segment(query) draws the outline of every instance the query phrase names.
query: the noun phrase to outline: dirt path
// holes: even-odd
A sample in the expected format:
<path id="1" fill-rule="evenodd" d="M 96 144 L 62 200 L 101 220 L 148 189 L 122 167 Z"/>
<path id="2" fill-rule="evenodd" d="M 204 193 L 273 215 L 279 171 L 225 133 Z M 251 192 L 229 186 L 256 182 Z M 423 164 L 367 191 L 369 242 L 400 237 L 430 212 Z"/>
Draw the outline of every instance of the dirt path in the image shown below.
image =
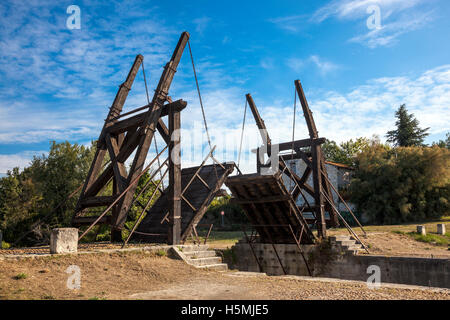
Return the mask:
<path id="1" fill-rule="evenodd" d="M 371 253 L 375 254 L 393 256 L 412 256 L 423 257 L 446 258 L 450 258 L 450 252 L 448 248 L 427 243 L 417 241 L 406 235 L 398 234 L 390 232 L 370 232 L 366 239 L 361 238 L 363 242 L 369 244 Z"/>
<path id="2" fill-rule="evenodd" d="M 372 299 L 443 299 L 450 300 L 450 290 L 443 289 L 438 291 L 398 288 L 383 288 L 376 290 L 371 290 L 362 282 L 306 280 L 299 277 L 272 277 L 229 271 L 223 273 L 196 269 L 180 261 L 140 251 L 136 252 L 106 253 L 44 257 L 32 259 L 0 261 L 0 299 Z M 81 288 L 77 290 L 69 290 L 66 285 L 69 275 L 65 271 L 69 265 L 78 265 L 81 270 Z"/>

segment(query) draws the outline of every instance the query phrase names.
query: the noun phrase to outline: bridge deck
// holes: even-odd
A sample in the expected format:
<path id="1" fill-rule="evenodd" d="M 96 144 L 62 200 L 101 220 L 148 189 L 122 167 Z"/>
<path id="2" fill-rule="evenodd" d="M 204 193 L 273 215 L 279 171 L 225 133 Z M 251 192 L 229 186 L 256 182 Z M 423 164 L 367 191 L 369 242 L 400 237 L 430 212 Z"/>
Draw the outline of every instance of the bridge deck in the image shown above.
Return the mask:
<path id="1" fill-rule="evenodd" d="M 260 236 L 261 242 L 268 243 L 296 243 L 288 225 L 290 225 L 298 238 L 303 227 L 301 243 L 313 243 L 315 238 L 307 222 L 302 215 L 293 198 L 286 188 L 281 177 L 281 173 L 277 173 L 273 175 L 250 174 L 234 176 L 227 179 L 226 184 L 233 194 L 236 203 L 240 204 L 245 212 L 250 221 Z"/>
<path id="2" fill-rule="evenodd" d="M 211 165 L 206 165 L 201 168 L 198 174 L 201 178 L 196 177 L 189 186 L 183 195 L 187 200 L 196 210 L 195 210 L 185 201 L 181 199 L 181 240 L 184 241 L 189 235 L 192 229 L 192 226 L 198 224 L 205 213 L 208 207 L 215 195 L 220 189 L 228 175 L 234 170 L 235 164 L 231 162 L 229 163 L 223 163 L 224 169 L 219 164 Z M 169 209 L 168 204 L 168 189 L 166 189 L 151 208 L 134 233 L 132 239 L 145 242 L 160 243 L 166 243 L 168 236 L 168 213 Z M 182 191 L 185 188 L 199 167 L 181 169 Z M 205 183 L 210 186 L 206 187 Z"/>

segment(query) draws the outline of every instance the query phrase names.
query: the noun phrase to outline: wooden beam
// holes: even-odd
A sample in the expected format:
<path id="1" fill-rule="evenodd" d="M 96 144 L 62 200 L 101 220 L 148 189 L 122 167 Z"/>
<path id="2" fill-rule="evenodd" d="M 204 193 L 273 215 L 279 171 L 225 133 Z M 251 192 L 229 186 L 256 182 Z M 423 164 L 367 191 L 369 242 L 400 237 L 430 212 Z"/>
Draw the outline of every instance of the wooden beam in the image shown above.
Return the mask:
<path id="1" fill-rule="evenodd" d="M 316 128 L 312 113 L 308 105 L 302 86 L 300 80 L 295 80 L 294 82 L 296 89 L 303 111 L 304 116 L 306 121 L 309 133 L 311 139 L 318 138 L 318 132 Z"/>
<path id="2" fill-rule="evenodd" d="M 81 207 L 83 208 L 92 207 L 102 206 L 106 206 L 110 205 L 114 200 L 116 198 L 113 196 L 98 196 L 94 197 L 85 197 L 81 203 Z"/>
<path id="3" fill-rule="evenodd" d="M 152 111 L 149 111 L 141 113 L 129 118 L 119 121 L 112 125 L 107 128 L 107 130 L 111 135 L 115 135 L 128 130 L 129 127 L 138 126 L 142 126 L 147 116 L 147 113 Z M 162 108 L 160 116 L 161 117 L 167 116 L 170 108 L 174 108 L 178 113 L 182 110 L 187 106 L 187 102 L 181 99 L 174 102 L 164 105 Z"/>
<path id="4" fill-rule="evenodd" d="M 77 217 L 73 219 L 72 225 L 75 226 L 90 225 L 99 218 L 97 217 L 99 216 L 89 216 L 87 217 Z M 111 219 L 111 216 L 103 216 L 98 222 L 98 224 L 109 224 Z"/>
<path id="5" fill-rule="evenodd" d="M 104 145 L 104 137 L 106 129 L 108 126 L 114 123 L 112 119 L 116 117 L 121 113 L 123 106 L 143 60 L 143 55 L 137 55 L 124 83 L 120 85 L 120 87 L 111 106 L 103 128 L 100 134 L 97 145 L 97 149 L 93 160 L 84 184 L 73 217 L 76 217 L 80 209 L 80 205 L 83 200 L 86 192 L 98 179 L 97 178 L 103 164 L 103 161 L 107 151 Z M 108 179 L 100 181 L 103 185 L 99 187 L 97 185 L 96 189 L 100 189 L 108 182 L 109 176 Z"/>
<path id="6" fill-rule="evenodd" d="M 169 205 L 169 219 L 168 242 L 169 245 L 175 245 L 180 243 L 181 237 L 181 201 L 182 197 L 181 174 L 181 149 L 180 142 L 181 138 L 180 131 L 180 112 L 177 112 L 174 108 L 169 111 L 169 132 L 172 132 L 171 140 L 169 144 L 169 191 L 168 195 Z M 184 198 L 185 202 L 193 209 L 195 214 L 196 209 Z"/>
<path id="7" fill-rule="evenodd" d="M 271 140 L 268 134 L 268 132 L 264 122 L 260 115 L 258 110 L 256 106 L 250 93 L 248 93 L 247 95 L 246 93 L 246 98 L 258 128 L 260 131 L 260 133 L 263 140 L 264 141 L 262 142 L 267 141 L 267 145 L 270 146 L 271 142 Z M 261 130 L 265 130 L 265 134 L 262 133 Z"/>
<path id="8" fill-rule="evenodd" d="M 323 188 L 321 170 L 322 156 L 320 144 L 313 144 L 311 147 L 314 193 L 315 207 L 316 207 L 315 216 L 319 220 L 318 229 L 319 237 L 323 238 L 326 237 L 326 223 L 324 215 L 324 199 L 322 194 Z M 309 133 L 311 139 L 318 139 L 318 134 L 312 114 L 307 102 L 300 80 L 296 80 L 294 83 L 297 91 L 307 125 Z"/>
<path id="9" fill-rule="evenodd" d="M 152 99 L 153 111 L 148 113 L 143 125 L 138 131 L 139 136 L 136 153 L 130 169 L 130 173 L 128 177 L 128 183 L 133 180 L 139 175 L 143 168 L 144 164 L 154 133 L 157 129 L 157 125 L 160 119 L 162 108 L 168 97 L 168 92 L 185 47 L 189 38 L 188 32 L 183 32 L 178 42 L 171 59 L 166 65 Z M 113 215 L 111 235 L 113 241 L 117 240 L 121 241 L 121 231 L 125 223 L 130 204 L 137 186 L 135 184 L 119 202 L 120 210 L 119 214 Z M 118 161 L 122 160 L 118 155 Z"/>
<path id="10" fill-rule="evenodd" d="M 113 169 L 116 182 L 118 186 L 118 194 L 122 193 L 122 192 L 126 187 L 126 182 L 127 174 L 125 166 L 123 162 L 118 162 L 116 157 L 119 152 L 119 149 L 115 138 L 111 137 L 112 136 L 107 132 L 105 139 L 108 149 Z"/>
<path id="11" fill-rule="evenodd" d="M 309 147 L 316 145 L 319 145 L 325 143 L 326 139 L 324 138 L 313 138 L 309 139 L 305 139 L 288 142 L 280 143 L 279 146 L 279 151 L 291 150 L 293 145 L 294 146 L 294 150 L 296 150 L 300 148 Z"/>

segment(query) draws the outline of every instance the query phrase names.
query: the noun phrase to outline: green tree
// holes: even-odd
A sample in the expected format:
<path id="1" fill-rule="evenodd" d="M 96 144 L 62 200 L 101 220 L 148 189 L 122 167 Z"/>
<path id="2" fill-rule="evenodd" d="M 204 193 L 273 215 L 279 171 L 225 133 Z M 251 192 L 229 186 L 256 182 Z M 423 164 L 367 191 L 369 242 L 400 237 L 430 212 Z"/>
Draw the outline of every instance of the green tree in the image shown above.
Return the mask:
<path id="1" fill-rule="evenodd" d="M 50 228 L 70 225 L 70 222 L 76 202 L 76 196 L 66 202 L 55 211 L 55 208 L 83 183 L 88 171 L 95 151 L 94 147 L 88 147 L 67 142 L 57 143 L 52 141 L 48 155 L 34 157 L 30 165 L 21 172 L 16 168 L 8 172 L 6 177 L 0 179 L 0 226 L 5 232 L 5 241 L 13 242 L 26 231 L 32 231 L 29 237 L 23 239 L 22 244 L 35 244 L 48 242 Z"/>
<path id="2" fill-rule="evenodd" d="M 40 210 L 42 214 L 48 213 L 52 215 L 51 219 L 52 224 L 69 226 L 73 212 L 78 197 L 73 197 L 58 208 L 56 212 L 52 212 L 61 202 L 65 201 L 69 194 L 78 188 L 83 183 L 91 164 L 95 151 L 95 146 L 86 147 L 85 145 L 72 144 L 68 142 L 57 143 L 52 141 L 48 155 L 34 157 L 28 170 L 30 170 L 34 181 L 42 194 L 42 201 L 40 205 Z"/>
<path id="3" fill-rule="evenodd" d="M 402 104 L 396 112 L 396 129 L 387 132 L 387 141 L 392 143 L 398 147 L 422 146 L 424 141 L 425 137 L 429 135 L 427 132 L 430 128 L 421 129 L 419 126 L 419 121 L 415 118 L 413 114 L 409 114 L 406 108 L 405 104 Z"/>
<path id="4" fill-rule="evenodd" d="M 239 204 L 233 203 L 231 200 L 231 196 L 216 197 L 211 203 L 206 213 L 201 222 L 201 224 L 208 224 L 213 223 L 215 227 L 221 227 L 221 212 L 224 211 L 224 219 L 226 228 L 233 230 L 241 230 L 240 227 L 241 224 L 249 224 L 248 219 L 245 213 Z"/>
<path id="5" fill-rule="evenodd" d="M 449 214 L 450 204 L 450 169 L 448 165 L 450 158 L 450 150 L 437 147 L 404 147 L 388 150 L 379 145 L 374 145 L 368 150 L 358 155 L 356 168 L 349 188 L 352 203 L 356 204 L 358 211 L 367 215 L 373 223 L 384 224 L 390 224 L 421 221 L 438 218 Z"/>
<path id="6" fill-rule="evenodd" d="M 354 141 L 351 139 L 338 145 L 335 141 L 326 140 L 326 142 L 322 145 L 322 149 L 326 160 L 339 163 L 346 164 L 352 166 L 355 164 L 355 159 L 356 155 L 368 149 L 371 144 L 375 143 L 375 138 L 371 140 L 363 137 L 359 137 Z"/>
<path id="7" fill-rule="evenodd" d="M 0 228 L 3 232 L 4 240 L 11 243 L 17 234 L 27 231 L 33 220 L 39 213 L 39 204 L 42 198 L 42 194 L 37 190 L 36 186 L 31 177 L 30 170 L 25 169 L 23 172 L 20 172 L 18 166 L 12 170 L 7 172 L 7 175 L 0 180 Z"/>
<path id="8" fill-rule="evenodd" d="M 444 148 L 450 149 L 450 132 L 447 132 L 445 140 L 440 140 L 437 142 L 433 142 L 433 144 L 431 145 L 435 146 L 435 145 L 439 147 Z"/>

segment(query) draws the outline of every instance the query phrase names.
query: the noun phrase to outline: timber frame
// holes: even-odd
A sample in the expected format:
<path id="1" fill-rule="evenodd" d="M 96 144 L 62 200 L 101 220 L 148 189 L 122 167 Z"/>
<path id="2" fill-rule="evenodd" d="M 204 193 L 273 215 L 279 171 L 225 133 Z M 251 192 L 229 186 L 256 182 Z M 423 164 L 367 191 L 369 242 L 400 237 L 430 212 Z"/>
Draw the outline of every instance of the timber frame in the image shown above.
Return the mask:
<path id="1" fill-rule="evenodd" d="M 301 212 L 305 211 L 309 211 L 314 214 L 314 219 L 309 219 L 308 224 L 316 225 L 318 232 L 319 239 L 326 237 L 326 233 L 327 225 L 333 227 L 339 226 L 338 216 L 336 211 L 333 207 L 333 196 L 325 165 L 325 160 L 321 148 L 326 139 L 319 137 L 312 113 L 308 105 L 300 80 L 294 81 L 296 92 L 300 101 L 308 129 L 309 135 L 308 139 L 299 140 L 277 144 L 279 152 L 291 150 L 291 154 L 279 154 L 279 170 L 295 183 L 291 194 L 295 200 L 301 195 L 305 201 L 305 205 L 301 208 Z M 272 145 L 267 129 L 260 115 L 251 95 L 247 93 L 246 98 L 263 140 L 264 145 L 256 150 L 257 166 L 257 172 L 261 174 L 261 169 L 270 165 L 270 159 L 266 164 L 261 161 L 264 152 L 270 158 L 271 155 Z M 306 169 L 303 174 L 299 176 L 287 168 L 286 160 L 302 159 L 306 164 Z M 314 197 L 314 206 L 310 206 L 303 193 L 303 191 Z M 309 185 L 307 181 L 311 174 L 313 178 L 313 186 Z M 329 212 L 330 220 L 325 220 L 325 212 Z M 310 150 L 305 152 L 305 148 Z"/>
<path id="2" fill-rule="evenodd" d="M 172 245 L 180 242 L 181 207 L 180 202 L 181 185 L 180 138 L 179 132 L 180 126 L 180 113 L 188 104 L 182 100 L 172 101 L 168 95 L 170 86 L 189 37 L 188 32 L 183 32 L 170 60 L 166 65 L 150 103 L 127 113 L 121 114 L 126 99 L 139 69 L 143 61 L 143 55 L 137 55 L 125 81 L 120 86 L 109 112 L 97 142 L 97 149 L 86 179 L 81 191 L 72 220 L 73 226 L 90 225 L 89 229 L 98 223 L 111 224 L 111 241 L 122 241 L 122 230 L 126 221 L 128 213 L 133 203 L 138 180 L 150 167 L 144 168 L 144 163 L 154 135 L 157 130 L 167 145 L 169 157 L 158 170 L 164 165 L 168 166 L 169 182 L 170 213 L 168 217 L 170 227 L 167 242 Z M 86 216 L 89 208 L 100 208 L 109 207 L 99 216 Z M 134 156 L 130 169 L 126 171 L 125 162 L 134 152 Z M 112 195 L 99 195 L 106 192 L 106 187 L 112 179 Z M 105 164 L 105 158 L 108 153 L 111 162 Z M 163 120 L 164 116 L 168 116 L 168 128 Z M 111 207 L 112 215 L 106 217 L 106 213 Z"/>

